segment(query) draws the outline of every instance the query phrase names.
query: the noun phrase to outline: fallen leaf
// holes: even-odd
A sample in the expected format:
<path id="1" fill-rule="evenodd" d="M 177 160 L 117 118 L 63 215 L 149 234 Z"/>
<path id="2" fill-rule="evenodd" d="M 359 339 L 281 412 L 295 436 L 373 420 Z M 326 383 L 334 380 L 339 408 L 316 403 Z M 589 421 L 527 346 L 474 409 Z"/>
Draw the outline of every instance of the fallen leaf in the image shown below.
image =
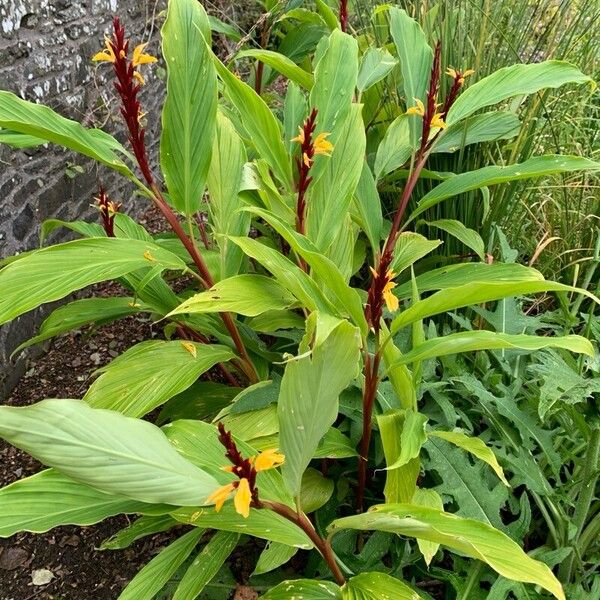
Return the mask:
<path id="1" fill-rule="evenodd" d="M 54 577 L 54 575 L 50 570 L 46 569 L 38 569 L 31 572 L 32 585 L 37 586 L 41 586 L 46 585 L 51 582 Z"/>

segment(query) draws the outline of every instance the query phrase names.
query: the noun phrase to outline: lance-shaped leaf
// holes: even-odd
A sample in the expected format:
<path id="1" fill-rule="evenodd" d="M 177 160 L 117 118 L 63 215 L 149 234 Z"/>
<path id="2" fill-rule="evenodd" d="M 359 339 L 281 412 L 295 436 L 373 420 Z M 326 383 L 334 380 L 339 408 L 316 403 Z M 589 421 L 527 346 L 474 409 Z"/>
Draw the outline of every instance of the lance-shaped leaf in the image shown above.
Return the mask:
<path id="1" fill-rule="evenodd" d="M 255 316 L 271 310 L 281 310 L 287 308 L 296 302 L 296 298 L 272 278 L 260 275 L 245 274 L 225 279 L 217 283 L 209 290 L 196 294 L 184 302 L 167 316 L 185 313 L 231 312 L 247 316 Z"/>
<path id="2" fill-rule="evenodd" d="M 334 132 L 344 121 L 349 111 L 355 90 L 358 72 L 358 45 L 354 38 L 336 28 L 329 37 L 327 47 L 317 64 L 315 68 L 315 80 L 310 97 L 310 105 L 318 110 L 317 127 L 317 133 L 326 132 Z"/>
<path id="3" fill-rule="evenodd" d="M 475 281 L 467 284 L 440 290 L 427 298 L 416 302 L 393 320 L 390 329 L 393 334 L 397 333 L 399 329 L 418 320 L 455 309 L 461 307 L 493 301 L 512 296 L 551 291 L 574 292 L 585 295 L 600 304 L 599 299 L 585 290 L 559 283 L 545 280 L 521 280 L 517 281 L 502 281 L 497 283 L 487 281 L 481 282 Z"/>
<path id="4" fill-rule="evenodd" d="M 415 118 L 405 114 L 397 117 L 389 126 L 377 150 L 374 167 L 375 177 L 378 180 L 400 167 L 409 160 L 416 146 L 411 137 L 411 119 Z"/>
<path id="5" fill-rule="evenodd" d="M 420 259 L 439 247 L 443 243 L 439 240 L 430 240 L 420 234 L 413 232 L 404 232 L 399 235 L 394 248 L 394 256 L 391 268 L 395 273 L 399 274 Z"/>
<path id="6" fill-rule="evenodd" d="M 405 100 L 407 108 L 417 105 L 415 99 L 424 100 L 425 93 L 428 85 L 433 59 L 433 51 L 429 45 L 421 26 L 403 10 L 394 7 L 390 9 L 390 31 L 398 52 L 402 74 Z M 417 145 L 420 136 L 421 120 L 417 118 L 413 118 L 410 124 L 411 130 L 411 142 L 413 146 Z"/>
<path id="7" fill-rule="evenodd" d="M 481 350 L 504 349 L 532 351 L 550 347 L 564 348 L 572 352 L 594 356 L 594 350 L 591 342 L 582 336 L 574 335 L 555 337 L 544 337 L 521 334 L 513 335 L 482 330 L 461 332 L 438 338 L 429 339 L 401 357 L 397 362 L 391 365 L 392 369 L 396 364 L 408 364 L 415 361 L 420 361 L 451 354 Z"/>
<path id="8" fill-rule="evenodd" d="M 46 140 L 6 129 L 0 129 L 0 144 L 5 144 L 15 148 L 26 148 L 35 147 L 46 143 Z"/>
<path id="9" fill-rule="evenodd" d="M 503 111 L 496 111 L 473 116 L 464 121 L 447 128 L 432 146 L 432 153 L 452 153 L 469 145 L 484 142 L 488 142 L 514 138 L 518 135 L 521 125 L 519 118 L 514 113 Z"/>
<path id="10" fill-rule="evenodd" d="M 284 186 L 291 189 L 292 179 L 291 165 L 281 135 L 281 125 L 262 98 L 249 86 L 234 75 L 215 57 L 213 57 L 219 77 L 223 82 L 230 100 L 243 117 L 243 126 L 251 143 L 256 149 L 261 158 L 265 159 L 277 177 Z"/>
<path id="11" fill-rule="evenodd" d="M 149 503 L 165 503 L 177 506 L 194 506 L 203 504 L 206 498 L 219 485 L 215 479 L 180 456 L 170 444 L 160 429 L 148 422 L 127 417 L 112 411 L 91 408 L 84 402 L 77 400 L 52 400 L 43 401 L 28 407 L 0 406 L 0 437 L 27 452 L 44 464 L 51 466 L 73 479 L 102 491 Z"/>
<path id="12" fill-rule="evenodd" d="M 119 596 L 117 600 L 151 600 L 168 582 L 177 570 L 190 555 L 205 531 L 201 529 L 195 529 L 182 536 L 165 548 L 142 569 L 130 582 Z"/>
<path id="13" fill-rule="evenodd" d="M 357 81 L 357 89 L 362 93 L 386 77 L 391 70 L 399 63 L 385 48 L 369 48 L 365 53 L 362 58 Z"/>
<path id="14" fill-rule="evenodd" d="M 132 179 L 134 175 L 129 168 L 121 159 L 119 155 L 127 155 L 126 151 L 115 138 L 99 129 L 87 129 L 77 122 L 65 118 L 45 106 L 26 101 L 7 91 L 0 91 L 0 127 L 8 129 L 14 132 L 36 137 L 45 142 L 52 142 L 92 158 Z"/>
<path id="15" fill-rule="evenodd" d="M 102 324 L 150 309 L 139 303 L 132 297 L 108 297 L 106 298 L 86 298 L 72 302 L 53 311 L 44 321 L 40 327 L 38 334 L 23 343 L 15 349 L 14 354 L 25 348 L 64 333 L 92 323 Z"/>
<path id="16" fill-rule="evenodd" d="M 302 475 L 313 456 L 321 439 L 338 416 L 338 397 L 358 373 L 360 337 L 358 330 L 347 322 L 341 322 L 322 343 L 316 346 L 308 356 L 303 356 L 293 359 L 287 364 L 281 384 L 278 408 L 280 428 L 280 446 L 287 459 L 281 469 L 288 488 L 294 496 L 299 495 Z"/>
<path id="17" fill-rule="evenodd" d="M 377 572 L 366 572 L 350 578 L 342 590 L 342 596 L 343 600 L 380 600 L 386 598 L 397 600 L 421 600 L 422 597 L 414 590 L 405 583 L 385 573 Z"/>
<path id="18" fill-rule="evenodd" d="M 114 410 L 131 417 L 141 417 L 188 388 L 205 372 L 218 363 L 230 360 L 234 355 L 228 347 L 217 345 L 208 345 L 191 342 L 152 340 L 135 345 L 99 371 L 103 374 L 92 384 L 83 399 L 92 407 Z"/>
<path id="19" fill-rule="evenodd" d="M 487 524 L 477 521 L 463 518 L 432 508 L 408 504 L 388 504 L 375 506 L 370 512 L 336 520 L 328 527 L 331 533 L 343 529 L 351 529 L 385 531 L 438 543 L 484 562 L 500 574 L 507 578 L 540 586 L 550 592 L 560 600 L 566 600 L 561 584 L 546 565 L 531 558 L 513 541 L 506 535 Z"/>
<path id="20" fill-rule="evenodd" d="M 210 44 L 210 26 L 202 4 L 193 0 L 169 0 L 166 20 L 162 30 L 163 54 L 167 68 L 167 94 L 162 117 L 163 129 L 161 139 L 161 164 L 172 204 L 180 212 L 191 215 L 198 211 L 203 195 L 211 157 L 217 110 L 217 80 L 211 54 L 207 44 Z"/>
<path id="21" fill-rule="evenodd" d="M 413 220 L 422 213 L 441 202 L 457 195 L 480 188 L 523 179 L 536 178 L 555 174 L 590 170 L 591 171 L 600 170 L 600 163 L 581 157 L 573 156 L 547 155 L 532 158 L 522 163 L 506 166 L 490 166 L 453 176 L 447 179 L 428 193 L 419 201 L 418 206 L 410 216 L 409 221 Z"/>
<path id="22" fill-rule="evenodd" d="M 37 533 L 43 533 L 55 527 L 66 525 L 74 525 L 85 526 L 97 523 L 108 517 L 118 514 L 139 513 L 160 511 L 160 507 L 121 496 L 104 493 L 88 485 L 77 482 L 53 469 L 48 469 L 0 489 L 0 537 L 10 537 L 18 532 L 27 531 Z M 164 513 L 172 507 L 164 506 Z"/>
<path id="23" fill-rule="evenodd" d="M 215 576 L 223 564 L 237 545 L 240 535 L 235 533 L 221 531 L 215 534 L 191 563 L 173 595 L 172 600 L 195 600 L 205 587 Z"/>
<path id="24" fill-rule="evenodd" d="M 261 553 L 258 560 L 252 575 L 257 575 L 266 573 L 272 571 L 288 562 L 298 551 L 298 548 L 275 542 L 270 542 Z"/>
<path id="25" fill-rule="evenodd" d="M 442 511 L 444 510 L 443 501 L 441 497 L 435 490 L 422 488 L 417 488 L 410 503 L 421 506 L 425 506 Z M 439 544 L 421 539 L 417 538 L 417 543 L 427 565 L 429 566 L 432 560 L 439 548 Z"/>
<path id="26" fill-rule="evenodd" d="M 98 282 L 120 277 L 126 274 L 149 266 L 182 271 L 186 268 L 185 263 L 172 253 L 152 243 L 129 239 L 107 238 L 92 238 L 73 241 L 42 249 L 10 264 L 0 271 L 0 288 L 2 292 L 0 299 L 0 325 L 42 304 L 63 298 L 72 292 Z"/>
<path id="27" fill-rule="evenodd" d="M 400 451 L 398 457 L 394 460 L 389 460 L 390 457 L 386 456 L 387 465 L 386 470 L 390 471 L 396 469 L 405 465 L 413 459 L 418 458 L 422 447 L 427 439 L 427 434 L 425 428 L 428 418 L 423 414 L 413 410 L 405 410 L 403 416 L 403 423 L 400 438 Z"/>
<path id="28" fill-rule="evenodd" d="M 380 199 L 376 184 L 373 175 L 367 162 L 365 160 L 362 170 L 360 178 L 355 191 L 355 206 L 358 214 L 353 216 L 367 236 L 371 245 L 373 254 L 379 251 L 379 246 L 383 224 L 383 218 Z"/>
<path id="29" fill-rule="evenodd" d="M 143 515 L 126 527 L 120 530 L 115 534 L 103 541 L 99 549 L 104 550 L 117 550 L 127 548 L 137 540 L 150 535 L 168 530 L 178 525 L 178 522 L 168 514 L 162 515 Z"/>
<path id="30" fill-rule="evenodd" d="M 344 220 L 361 176 L 366 145 L 366 140 L 360 105 L 353 105 L 338 125 L 331 138 L 334 148 L 330 157 L 322 157 L 321 173 L 309 187 L 307 207 L 307 235 L 322 252 L 326 251 L 340 234 L 346 231 Z"/>
<path id="31" fill-rule="evenodd" d="M 314 83 L 313 75 L 306 71 L 291 60 L 286 56 L 277 52 L 263 49 L 250 49 L 238 53 L 235 58 L 251 57 L 260 61 L 274 69 L 291 81 L 299 85 L 307 90 L 311 90 Z"/>
<path id="32" fill-rule="evenodd" d="M 446 120 L 448 126 L 467 117 L 480 109 L 500 102 L 513 96 L 531 94 L 546 88 L 557 88 L 568 83 L 580 84 L 593 81 L 590 77 L 583 74 L 573 65 L 564 61 L 551 60 L 533 64 L 522 64 L 514 65 L 500 69 L 469 87 L 458 98 L 450 110 Z"/>
<path id="33" fill-rule="evenodd" d="M 482 261 L 485 259 L 485 249 L 483 239 L 475 230 L 468 228 L 460 221 L 452 219 L 441 219 L 435 221 L 425 222 L 430 227 L 435 227 L 444 231 L 451 235 L 460 241 L 471 250 L 473 250 Z"/>
<path id="34" fill-rule="evenodd" d="M 239 247 L 232 243 L 228 236 L 233 235 L 242 236 L 247 235 L 250 224 L 250 219 L 248 215 L 238 211 L 240 204 L 239 192 L 241 188 L 244 165 L 247 157 L 243 143 L 229 120 L 220 111 L 217 115 L 216 135 L 214 141 L 212 158 L 207 181 L 210 199 L 207 205 L 213 234 L 220 250 L 220 279 L 235 275 L 239 272 L 243 257 L 243 254 Z"/>
<path id="35" fill-rule="evenodd" d="M 510 486 L 505 476 L 502 468 L 498 462 L 494 452 L 480 439 L 476 437 L 471 437 L 459 431 L 430 431 L 427 435 L 438 437 L 445 440 L 470 453 L 476 457 L 490 465 L 494 471 L 504 484 L 508 487 Z"/>

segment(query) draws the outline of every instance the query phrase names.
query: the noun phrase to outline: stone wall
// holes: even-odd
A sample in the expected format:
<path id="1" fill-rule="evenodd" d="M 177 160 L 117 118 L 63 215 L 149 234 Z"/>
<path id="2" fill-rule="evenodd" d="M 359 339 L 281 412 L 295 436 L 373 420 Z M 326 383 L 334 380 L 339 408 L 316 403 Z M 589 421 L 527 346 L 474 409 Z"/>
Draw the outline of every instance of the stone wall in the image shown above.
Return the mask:
<path id="1" fill-rule="evenodd" d="M 136 43 L 149 42 L 148 51 L 158 55 L 160 21 L 165 0 L 0 0 L 0 89 L 12 91 L 27 100 L 46 104 L 65 116 L 78 120 L 90 127 L 101 127 L 123 139 L 123 130 L 115 110 L 114 90 L 110 81 L 111 70 L 107 64 L 94 65 L 89 58 L 102 46 L 105 33 L 110 33 L 112 15 L 118 13 Z M 49 218 L 72 220 L 78 218 L 94 218 L 94 209 L 90 207 L 100 182 L 108 189 L 110 197 L 123 202 L 130 213 L 134 208 L 128 198 L 132 189 L 106 169 L 70 152 L 51 146 L 16 151 L 0 144 L 0 258 L 38 247 L 40 223 Z M 13 348 L 31 335 L 45 311 L 41 310 L 0 327 L 0 398 L 20 374 L 24 363 L 9 365 L 8 358 Z M 144 71 L 147 81 L 141 96 L 148 119 L 148 140 L 155 140 L 160 105 L 162 101 L 160 66 L 153 65 Z"/>

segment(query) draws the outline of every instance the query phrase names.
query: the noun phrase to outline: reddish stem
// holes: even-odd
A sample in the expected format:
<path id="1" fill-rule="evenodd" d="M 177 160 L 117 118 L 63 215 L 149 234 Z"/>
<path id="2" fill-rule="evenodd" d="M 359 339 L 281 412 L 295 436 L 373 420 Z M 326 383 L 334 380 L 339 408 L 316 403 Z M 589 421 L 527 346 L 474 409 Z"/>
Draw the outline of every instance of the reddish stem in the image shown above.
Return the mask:
<path id="1" fill-rule="evenodd" d="M 340 0 L 339 14 L 341 31 L 343 32 L 347 32 L 348 20 L 348 0 Z"/>

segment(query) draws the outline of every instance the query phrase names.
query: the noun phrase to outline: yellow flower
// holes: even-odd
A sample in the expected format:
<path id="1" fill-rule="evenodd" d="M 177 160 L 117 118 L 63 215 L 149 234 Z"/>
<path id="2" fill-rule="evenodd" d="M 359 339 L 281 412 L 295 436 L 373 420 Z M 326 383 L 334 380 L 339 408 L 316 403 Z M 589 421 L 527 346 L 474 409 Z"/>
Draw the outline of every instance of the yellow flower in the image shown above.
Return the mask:
<path id="1" fill-rule="evenodd" d="M 450 76 L 451 78 L 456 79 L 457 77 L 457 72 L 456 70 L 452 68 L 448 68 L 446 72 L 446 74 Z"/>
<path id="2" fill-rule="evenodd" d="M 291 141 L 300 143 L 301 145 L 304 144 L 305 139 L 305 135 L 304 130 L 301 126 L 298 127 L 299 131 L 299 135 L 292 139 Z"/>
<path id="3" fill-rule="evenodd" d="M 407 109 L 406 114 L 409 115 L 417 115 L 423 117 L 425 114 L 425 108 L 423 102 L 419 99 L 415 98 L 416 106 L 411 107 Z"/>
<path id="4" fill-rule="evenodd" d="M 303 161 L 305 165 L 309 168 L 310 168 L 312 163 L 312 159 L 310 159 L 307 153 L 303 153 Z"/>
<path id="5" fill-rule="evenodd" d="M 431 123 L 431 127 L 436 128 L 445 129 L 447 126 L 442 117 L 441 113 L 436 113 L 433 117 Z"/>
<path id="6" fill-rule="evenodd" d="M 250 506 L 252 499 L 249 483 L 246 478 L 241 478 L 238 485 L 234 500 L 235 511 L 237 512 L 245 518 L 248 518 L 250 510 Z"/>
<path id="7" fill-rule="evenodd" d="M 319 134 L 316 138 L 313 145 L 315 154 L 318 155 L 322 155 L 331 156 L 331 152 L 335 149 L 332 143 L 325 139 L 331 134 L 327 132 Z"/>
<path id="8" fill-rule="evenodd" d="M 390 312 L 394 312 L 398 310 L 399 306 L 399 301 L 397 297 L 392 293 L 393 288 L 395 288 L 397 284 L 391 280 L 397 275 L 391 270 L 389 270 L 386 274 L 387 283 L 384 287 L 383 292 L 383 297 L 386 303 L 387 308 Z"/>
<path id="9" fill-rule="evenodd" d="M 97 53 L 92 57 L 92 61 L 103 61 L 108 62 L 115 63 L 116 57 L 110 41 L 108 37 L 105 37 L 105 45 L 106 49 L 104 49 Z"/>
<path id="10" fill-rule="evenodd" d="M 214 492 L 207 498 L 207 503 L 213 503 L 214 501 L 216 511 L 219 512 L 230 494 L 234 491 L 235 487 L 233 483 L 230 483 L 219 488 Z"/>
<path id="11" fill-rule="evenodd" d="M 474 74 L 476 72 L 472 69 L 469 69 L 463 72 L 458 71 L 452 68 L 447 68 L 446 74 L 458 81 L 459 85 L 463 85 L 466 78 Z"/>
<path id="12" fill-rule="evenodd" d="M 276 449 L 267 449 L 259 454 L 254 461 L 254 467 L 257 472 L 279 467 L 284 462 L 285 458 L 283 454 L 277 452 Z"/>
<path id="13" fill-rule="evenodd" d="M 148 54 L 144 54 L 143 51 L 147 44 L 145 43 L 139 45 L 134 49 L 132 63 L 134 67 L 144 64 L 154 63 L 157 62 L 157 58 L 153 56 Z"/>

